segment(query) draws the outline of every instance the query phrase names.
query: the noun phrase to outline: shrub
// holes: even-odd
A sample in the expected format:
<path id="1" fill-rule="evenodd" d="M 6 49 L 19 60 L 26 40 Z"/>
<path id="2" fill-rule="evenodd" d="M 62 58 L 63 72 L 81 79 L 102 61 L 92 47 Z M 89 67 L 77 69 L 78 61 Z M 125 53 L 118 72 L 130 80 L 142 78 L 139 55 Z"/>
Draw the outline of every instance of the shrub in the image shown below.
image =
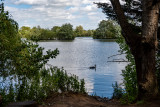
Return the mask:
<path id="1" fill-rule="evenodd" d="M 119 86 L 117 82 L 114 83 L 116 84 L 112 84 L 112 86 L 114 90 L 113 94 L 112 99 L 120 99 L 123 95 L 123 89 Z"/>

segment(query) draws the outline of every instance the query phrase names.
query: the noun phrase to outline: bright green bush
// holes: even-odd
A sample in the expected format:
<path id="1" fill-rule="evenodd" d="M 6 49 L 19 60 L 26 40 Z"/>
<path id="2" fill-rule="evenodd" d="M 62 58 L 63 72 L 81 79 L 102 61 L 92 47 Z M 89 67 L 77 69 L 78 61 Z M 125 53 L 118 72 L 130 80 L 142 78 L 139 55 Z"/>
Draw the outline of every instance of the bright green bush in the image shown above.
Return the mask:
<path id="1" fill-rule="evenodd" d="M 124 94 L 123 91 L 124 91 L 120 85 L 119 86 L 117 82 L 114 83 L 116 84 L 112 84 L 112 86 L 114 90 L 113 94 L 112 99 L 118 99 L 122 98 L 123 94 Z"/>

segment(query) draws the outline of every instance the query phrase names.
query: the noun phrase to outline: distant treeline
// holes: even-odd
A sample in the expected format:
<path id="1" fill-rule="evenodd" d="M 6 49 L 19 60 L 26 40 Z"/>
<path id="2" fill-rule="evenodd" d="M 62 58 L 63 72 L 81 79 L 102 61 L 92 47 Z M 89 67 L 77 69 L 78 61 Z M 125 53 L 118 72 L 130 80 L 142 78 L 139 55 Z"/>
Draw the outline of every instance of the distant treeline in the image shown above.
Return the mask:
<path id="1" fill-rule="evenodd" d="M 73 25 L 72 25 L 69 23 L 64 24 L 60 27 L 61 26 L 54 26 L 50 29 L 46 29 L 42 28 L 39 26 L 31 28 L 26 26 L 22 26 L 19 30 L 19 33 L 21 37 L 26 38 L 32 40 L 72 40 L 76 37 L 93 37 L 95 39 L 101 39 L 116 38 L 116 34 L 117 30 L 119 27 L 114 21 L 108 20 L 102 20 L 99 24 L 97 29 L 95 30 L 84 30 L 82 26 L 80 25 L 73 29 Z"/>

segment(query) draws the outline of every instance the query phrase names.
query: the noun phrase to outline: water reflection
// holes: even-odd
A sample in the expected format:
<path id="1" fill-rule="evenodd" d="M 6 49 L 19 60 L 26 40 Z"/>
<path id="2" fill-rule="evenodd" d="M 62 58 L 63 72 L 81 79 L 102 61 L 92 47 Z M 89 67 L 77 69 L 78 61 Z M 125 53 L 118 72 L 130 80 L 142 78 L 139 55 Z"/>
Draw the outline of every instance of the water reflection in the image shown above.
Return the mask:
<path id="1" fill-rule="evenodd" d="M 56 59 L 50 59 L 49 64 L 60 67 L 64 67 L 65 70 L 69 73 L 77 75 L 80 79 L 84 78 L 86 83 L 87 92 L 90 94 L 94 94 L 105 97 L 111 97 L 113 92 L 112 84 L 116 81 L 120 83 L 122 82 L 121 70 L 124 69 L 124 68 L 126 64 L 124 63 L 106 62 L 109 60 L 113 60 L 113 58 L 112 58 L 108 59 L 108 57 L 113 55 L 118 54 L 119 47 L 118 44 L 111 40 L 109 42 L 105 40 L 93 40 L 93 39 L 89 37 L 89 38 L 84 37 L 82 38 L 77 38 L 73 41 L 47 41 L 39 42 L 40 46 L 45 47 L 46 51 L 48 49 L 54 49 L 58 48 L 60 51 L 60 55 L 58 55 Z M 90 66 L 94 66 L 96 63 L 96 71 L 93 69 L 89 69 Z M 114 58 L 124 58 L 124 56 L 115 56 Z"/>

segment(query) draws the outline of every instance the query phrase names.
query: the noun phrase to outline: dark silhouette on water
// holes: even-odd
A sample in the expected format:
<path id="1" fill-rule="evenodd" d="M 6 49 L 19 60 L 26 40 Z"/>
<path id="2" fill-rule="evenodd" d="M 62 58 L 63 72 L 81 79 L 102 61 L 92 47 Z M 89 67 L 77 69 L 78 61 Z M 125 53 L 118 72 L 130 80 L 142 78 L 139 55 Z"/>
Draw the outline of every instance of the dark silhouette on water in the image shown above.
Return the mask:
<path id="1" fill-rule="evenodd" d="M 89 69 L 96 69 L 96 64 L 93 66 L 89 67 Z"/>

